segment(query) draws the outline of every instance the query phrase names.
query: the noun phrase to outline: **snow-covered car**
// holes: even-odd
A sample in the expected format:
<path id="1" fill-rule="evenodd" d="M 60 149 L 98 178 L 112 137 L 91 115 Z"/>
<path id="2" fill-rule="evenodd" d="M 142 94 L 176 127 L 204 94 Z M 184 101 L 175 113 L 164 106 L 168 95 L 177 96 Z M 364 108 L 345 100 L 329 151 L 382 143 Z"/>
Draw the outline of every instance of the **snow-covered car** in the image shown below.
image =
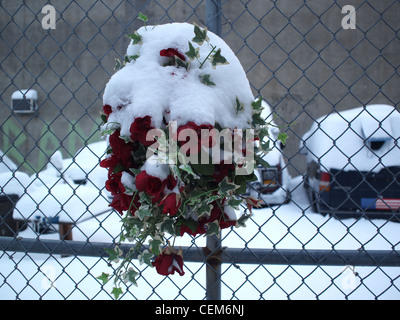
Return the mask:
<path id="1" fill-rule="evenodd" d="M 37 228 L 37 231 L 42 231 L 54 224 L 69 225 L 79 223 L 87 220 L 111 210 L 108 206 L 109 204 L 108 194 L 104 188 L 105 182 L 107 176 L 102 168 L 99 168 L 100 159 L 104 156 L 107 148 L 107 141 L 101 141 L 84 147 L 77 152 L 73 159 L 63 159 L 60 151 L 56 151 L 51 158 L 45 170 L 36 174 L 31 177 L 30 190 L 21 197 L 14 210 L 13 214 L 14 220 L 28 221 L 32 221 Z"/>
<path id="2" fill-rule="evenodd" d="M 15 205 L 28 186 L 30 181 L 29 177 L 26 173 L 18 171 L 17 165 L 0 150 L 0 236 L 14 236 L 19 228 L 18 223 L 13 219 L 12 214 Z"/>
<path id="3" fill-rule="evenodd" d="M 399 145 L 400 129 L 400 112 L 393 107 L 388 105 L 370 105 L 336 113 L 317 119 L 310 129 L 303 137 L 300 144 L 300 152 L 306 156 L 308 167 L 304 183 L 316 212 L 333 214 L 339 217 L 367 215 L 371 217 L 397 217 L 400 209 L 400 149 Z"/>
<path id="4" fill-rule="evenodd" d="M 276 205 L 287 203 L 290 199 L 290 193 L 288 188 L 288 184 L 291 179 L 283 156 L 281 143 L 278 140 L 279 128 L 275 125 L 270 107 L 264 99 L 262 105 L 264 108 L 261 115 L 268 122 L 272 124 L 269 127 L 269 137 L 265 139 L 270 139 L 270 145 L 273 146 L 270 152 L 262 158 L 270 165 L 265 167 L 259 166 L 255 169 L 256 181 L 249 183 L 247 192 L 252 196 L 262 201 L 260 203 L 262 207 Z"/>
<path id="5" fill-rule="evenodd" d="M 76 184 L 92 185 L 99 189 L 103 189 L 105 185 L 105 181 L 107 180 L 107 175 L 105 169 L 99 166 L 99 162 L 105 155 L 108 145 L 106 140 L 92 143 L 87 146 L 82 148 L 75 154 L 74 158 L 68 158 L 63 161 L 64 174 Z"/>

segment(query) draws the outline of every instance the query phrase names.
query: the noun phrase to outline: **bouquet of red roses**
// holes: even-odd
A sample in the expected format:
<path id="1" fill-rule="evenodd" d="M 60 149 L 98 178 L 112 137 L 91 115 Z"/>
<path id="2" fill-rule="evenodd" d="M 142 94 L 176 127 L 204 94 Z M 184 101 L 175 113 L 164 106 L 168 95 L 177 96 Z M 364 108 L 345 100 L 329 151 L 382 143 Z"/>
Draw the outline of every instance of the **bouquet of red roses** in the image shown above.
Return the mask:
<path id="1" fill-rule="evenodd" d="M 247 183 L 257 178 L 252 169 L 263 161 L 261 156 L 269 150 L 262 140 L 269 133 L 261 116 L 261 98 L 254 99 L 244 71 L 235 55 L 221 38 L 203 28 L 185 23 L 174 23 L 155 27 L 145 26 L 129 36 L 131 40 L 124 62 L 117 62 L 118 71 L 113 76 L 105 88 L 103 112 L 103 134 L 108 137 L 109 145 L 106 158 L 99 164 L 109 170 L 106 188 L 113 197 L 110 205 L 122 215 L 122 230 L 120 241 L 135 241 L 135 246 L 126 256 L 114 275 L 120 280 L 128 280 L 136 284 L 137 271 L 129 267 L 130 260 L 137 256 L 139 261 L 155 267 L 159 274 L 166 275 L 177 273 L 184 275 L 182 251 L 174 248 L 165 238 L 167 233 L 173 237 L 205 235 L 219 235 L 221 229 L 243 225 L 251 214 L 245 213 L 237 218 L 236 211 L 240 205 L 257 206 L 257 199 L 244 196 Z M 110 260 L 118 260 L 123 253 L 117 248 L 109 250 Z M 148 250 L 141 251 L 144 243 L 148 243 Z M 100 278 L 105 281 L 110 277 L 104 273 Z"/>

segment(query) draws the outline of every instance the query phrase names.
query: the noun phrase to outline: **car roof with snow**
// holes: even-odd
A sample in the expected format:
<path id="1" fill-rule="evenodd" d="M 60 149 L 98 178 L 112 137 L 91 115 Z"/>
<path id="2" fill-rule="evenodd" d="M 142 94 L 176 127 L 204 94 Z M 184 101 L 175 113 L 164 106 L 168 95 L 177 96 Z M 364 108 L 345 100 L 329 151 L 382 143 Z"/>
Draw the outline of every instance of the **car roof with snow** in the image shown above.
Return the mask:
<path id="1" fill-rule="evenodd" d="M 300 143 L 300 153 L 307 155 L 307 161 L 314 161 L 320 163 L 325 170 L 334 169 L 349 171 L 354 170 L 379 172 L 383 167 L 400 166 L 400 149 L 398 145 L 400 134 L 400 112 L 392 106 L 381 104 L 375 104 L 330 114 L 320 118 L 315 121 L 308 132 L 304 134 Z"/>
<path id="2" fill-rule="evenodd" d="M 271 147 L 275 145 L 277 147 L 273 147 L 263 158 L 268 164 L 273 166 L 281 164 L 282 152 L 281 154 L 280 145 L 278 139 L 279 129 L 275 124 L 272 110 L 268 103 L 263 99 L 262 104 L 263 110 L 261 114 L 261 117 L 266 120 L 266 123 L 271 123 L 268 127 L 269 135 L 268 139 L 270 140 Z"/>

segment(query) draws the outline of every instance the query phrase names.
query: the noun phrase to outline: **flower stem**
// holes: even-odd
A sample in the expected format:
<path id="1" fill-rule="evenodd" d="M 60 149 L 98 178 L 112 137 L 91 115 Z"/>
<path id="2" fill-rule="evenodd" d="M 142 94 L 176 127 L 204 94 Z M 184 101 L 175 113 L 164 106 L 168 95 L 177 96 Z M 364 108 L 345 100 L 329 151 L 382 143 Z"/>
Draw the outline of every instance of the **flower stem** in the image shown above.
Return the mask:
<path id="1" fill-rule="evenodd" d="M 212 53 L 216 47 L 217 46 L 212 46 L 211 44 L 212 48 L 208 55 L 207 56 L 200 65 L 199 68 L 200 69 L 201 69 Z"/>

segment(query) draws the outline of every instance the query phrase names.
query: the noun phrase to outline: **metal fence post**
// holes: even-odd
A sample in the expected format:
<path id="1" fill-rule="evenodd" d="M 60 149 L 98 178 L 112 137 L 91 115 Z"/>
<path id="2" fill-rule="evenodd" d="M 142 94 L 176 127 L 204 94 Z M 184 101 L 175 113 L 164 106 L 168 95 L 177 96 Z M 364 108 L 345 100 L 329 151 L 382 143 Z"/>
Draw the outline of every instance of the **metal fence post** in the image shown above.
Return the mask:
<path id="1" fill-rule="evenodd" d="M 221 259 L 219 258 L 221 253 L 221 241 L 217 237 L 213 236 L 211 237 L 207 237 L 206 246 L 207 255 L 206 274 L 206 290 L 207 288 L 206 296 L 207 300 L 221 300 Z M 221 15 L 222 11 L 221 0 L 207 0 L 206 5 L 206 24 L 208 29 L 218 35 L 221 35 Z"/>
<path id="2" fill-rule="evenodd" d="M 208 29 L 218 35 L 220 35 L 222 30 L 221 16 L 222 10 L 221 0 L 207 0 L 206 5 L 206 24 Z"/>
<path id="3" fill-rule="evenodd" d="M 207 300 L 221 300 L 221 254 L 222 252 L 220 239 L 215 236 L 208 236 L 206 243 L 206 248 L 204 249 L 206 258 L 206 296 Z"/>

